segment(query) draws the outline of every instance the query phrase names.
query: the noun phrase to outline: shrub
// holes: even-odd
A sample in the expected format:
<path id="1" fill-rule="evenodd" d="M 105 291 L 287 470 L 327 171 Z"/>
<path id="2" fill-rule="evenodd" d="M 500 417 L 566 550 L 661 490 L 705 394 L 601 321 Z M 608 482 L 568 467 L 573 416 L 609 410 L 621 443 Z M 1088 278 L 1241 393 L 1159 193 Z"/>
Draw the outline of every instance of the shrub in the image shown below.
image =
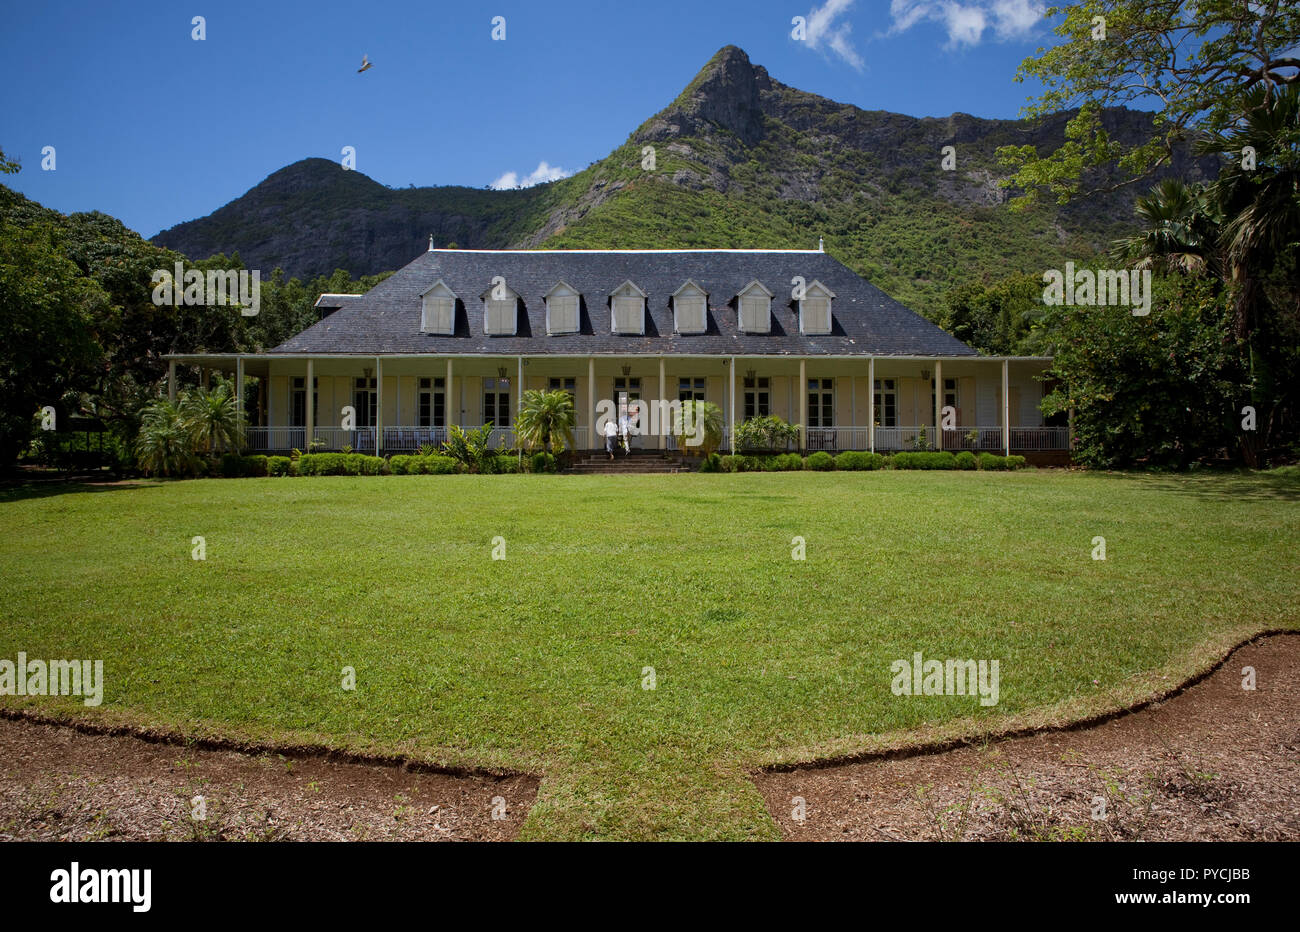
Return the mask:
<path id="1" fill-rule="evenodd" d="M 530 468 L 532 473 L 555 473 L 557 470 L 557 463 L 555 455 L 548 452 L 537 452 L 532 455 L 530 459 Z"/>
<path id="2" fill-rule="evenodd" d="M 389 466 L 391 474 L 396 475 L 407 475 L 412 473 L 412 463 L 417 457 L 410 455 L 393 455 L 389 461 Z"/>
<path id="3" fill-rule="evenodd" d="M 979 454 L 978 461 L 979 468 L 982 470 L 1001 470 L 1006 468 L 1006 457 L 985 452 Z"/>
<path id="4" fill-rule="evenodd" d="M 344 453 L 317 453 L 315 454 L 304 454 L 297 460 L 299 475 L 304 476 L 314 476 L 341 475 L 345 474 Z"/>
<path id="5" fill-rule="evenodd" d="M 739 455 L 734 454 L 721 457 L 720 462 L 721 471 L 729 473 L 742 472 L 744 469 L 744 457 Z"/>
<path id="6" fill-rule="evenodd" d="M 433 455 L 420 457 L 422 470 L 420 471 L 430 474 L 442 475 L 459 473 L 461 464 L 454 458 L 443 455 L 437 454 Z"/>
<path id="7" fill-rule="evenodd" d="M 521 472 L 520 460 L 517 455 L 501 454 L 497 456 L 493 469 L 496 474 L 511 474 Z"/>
<path id="8" fill-rule="evenodd" d="M 268 475 L 267 457 L 262 455 L 255 455 L 243 456 L 233 453 L 225 453 L 220 458 L 218 470 L 221 476 L 227 478 L 234 478 L 256 476 L 264 476 Z"/>
<path id="9" fill-rule="evenodd" d="M 1007 468 L 1013 470 L 1023 468 L 1026 464 L 1026 460 L 1024 456 L 1020 455 L 1013 455 L 1006 457 Z"/>
<path id="10" fill-rule="evenodd" d="M 699 470 L 702 473 L 714 473 L 722 471 L 722 458 L 717 452 L 711 452 L 702 458 Z"/>
<path id="11" fill-rule="evenodd" d="M 835 469 L 840 470 L 852 471 L 875 470 L 882 468 L 884 457 L 879 454 L 859 451 L 846 451 L 835 457 Z"/>
<path id="12" fill-rule="evenodd" d="M 275 477 L 282 477 L 290 475 L 290 471 L 292 463 L 291 459 L 286 456 L 271 456 L 267 458 L 268 475 Z"/>
<path id="13" fill-rule="evenodd" d="M 893 460 L 893 469 L 942 470 L 949 470 L 957 468 L 956 459 L 952 453 L 945 451 L 929 451 L 925 452 L 901 452 L 894 455 Z"/>
<path id="14" fill-rule="evenodd" d="M 761 416 L 752 418 L 738 425 L 735 434 L 737 448 L 741 451 L 778 449 L 798 440 L 799 426 L 786 423 L 780 416 Z"/>
<path id="15" fill-rule="evenodd" d="M 973 453 L 969 451 L 963 451 L 956 454 L 955 459 L 957 468 L 961 470 L 975 470 L 978 464 Z"/>
<path id="16" fill-rule="evenodd" d="M 835 469 L 835 461 L 831 454 L 825 451 L 819 451 L 810 455 L 807 459 L 807 468 L 811 470 L 822 471 L 829 471 Z"/>

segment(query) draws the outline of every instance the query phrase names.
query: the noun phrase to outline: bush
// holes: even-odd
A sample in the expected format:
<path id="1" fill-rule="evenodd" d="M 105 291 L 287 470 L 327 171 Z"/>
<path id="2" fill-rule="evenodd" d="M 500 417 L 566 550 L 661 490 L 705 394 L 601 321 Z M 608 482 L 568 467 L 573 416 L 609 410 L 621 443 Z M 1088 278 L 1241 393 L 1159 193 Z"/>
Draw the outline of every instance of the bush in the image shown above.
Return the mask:
<path id="1" fill-rule="evenodd" d="M 519 457 L 515 455 L 502 454 L 497 456 L 496 462 L 494 465 L 494 472 L 498 474 L 508 474 L 519 473 L 521 470 Z"/>
<path id="2" fill-rule="evenodd" d="M 302 476 L 312 476 L 341 475 L 345 474 L 344 459 L 345 454 L 337 453 L 318 453 L 316 454 L 305 454 L 298 458 L 298 473 Z"/>
<path id="3" fill-rule="evenodd" d="M 292 462 L 288 456 L 269 456 L 267 460 L 268 475 L 275 477 L 282 477 L 290 475 L 290 471 Z"/>
<path id="4" fill-rule="evenodd" d="M 894 455 L 893 460 L 893 469 L 942 470 L 951 470 L 957 468 L 956 458 L 952 453 L 945 451 L 929 451 L 925 452 L 901 452 Z"/>
<path id="5" fill-rule="evenodd" d="M 858 451 L 846 451 L 835 457 L 835 466 L 836 470 L 853 471 L 876 470 L 882 468 L 884 457 L 880 454 Z"/>
<path id="6" fill-rule="evenodd" d="M 243 456 L 233 453 L 226 453 L 221 456 L 219 466 L 219 472 L 222 477 L 228 478 L 251 477 L 263 477 L 268 475 L 267 457 L 263 455 L 253 455 Z"/>
<path id="7" fill-rule="evenodd" d="M 832 471 L 835 467 L 835 461 L 831 454 L 825 451 L 819 451 L 810 455 L 807 459 L 807 468 L 811 470 L 822 471 Z"/>
<path id="8" fill-rule="evenodd" d="M 1024 456 L 1018 455 L 1012 455 L 1007 457 L 1006 456 L 1007 468 L 1013 470 L 1023 468 L 1026 464 L 1026 460 Z"/>
<path id="9" fill-rule="evenodd" d="M 413 473 L 412 465 L 412 461 L 419 457 L 408 455 L 394 455 L 389 460 L 389 468 L 392 475 L 407 475 Z"/>
<path id="10" fill-rule="evenodd" d="M 461 464 L 454 458 L 438 454 L 420 457 L 423 473 L 439 475 L 456 474 L 461 471 Z"/>
<path id="11" fill-rule="evenodd" d="M 778 464 L 778 468 L 782 471 L 802 471 L 804 467 L 803 457 L 797 453 L 792 452 L 779 455 L 774 458 Z"/>
<path id="12" fill-rule="evenodd" d="M 548 452 L 535 452 L 530 459 L 530 470 L 534 473 L 555 473 L 557 470 L 557 461 L 555 455 Z"/>
<path id="13" fill-rule="evenodd" d="M 721 471 L 729 473 L 741 472 L 744 471 L 744 463 L 745 457 L 733 454 L 721 457 L 720 463 Z"/>
<path id="14" fill-rule="evenodd" d="M 977 469 L 977 462 L 973 453 L 969 451 L 962 451 L 955 455 L 956 467 L 960 470 L 973 470 Z"/>
<path id="15" fill-rule="evenodd" d="M 716 473 L 722 471 L 722 458 L 717 452 L 711 452 L 702 458 L 699 470 L 702 473 Z"/>
<path id="16" fill-rule="evenodd" d="M 1006 468 L 1006 457 L 985 452 L 979 454 L 978 461 L 979 468 L 982 470 L 1001 470 Z"/>

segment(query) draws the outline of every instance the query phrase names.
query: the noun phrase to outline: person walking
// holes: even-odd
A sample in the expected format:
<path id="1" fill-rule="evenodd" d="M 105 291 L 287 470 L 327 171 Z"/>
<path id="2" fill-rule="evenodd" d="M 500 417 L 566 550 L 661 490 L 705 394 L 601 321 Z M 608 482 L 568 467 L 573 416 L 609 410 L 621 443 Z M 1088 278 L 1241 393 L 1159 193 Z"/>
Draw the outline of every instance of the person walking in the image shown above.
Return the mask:
<path id="1" fill-rule="evenodd" d="M 629 434 L 630 430 L 630 421 L 627 408 L 620 414 L 619 421 L 619 432 L 621 436 L 621 444 L 625 457 L 630 450 Z"/>
<path id="2" fill-rule="evenodd" d="M 615 439 L 617 435 L 617 428 L 613 419 L 607 419 L 605 423 L 604 433 L 606 450 L 610 459 L 614 459 L 614 449 Z"/>

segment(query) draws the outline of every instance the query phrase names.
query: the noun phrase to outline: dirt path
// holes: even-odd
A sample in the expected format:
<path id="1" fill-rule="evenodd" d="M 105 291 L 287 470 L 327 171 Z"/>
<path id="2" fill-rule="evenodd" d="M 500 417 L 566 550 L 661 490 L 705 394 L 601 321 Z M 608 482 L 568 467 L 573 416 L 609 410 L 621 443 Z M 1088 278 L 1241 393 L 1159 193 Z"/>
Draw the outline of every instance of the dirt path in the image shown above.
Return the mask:
<path id="1" fill-rule="evenodd" d="M 88 735 L 66 727 L 0 718 L 0 840 L 471 840 L 512 840 L 535 800 L 538 780 L 532 777 L 458 776 L 407 771 L 397 767 L 197 749 L 150 742 L 131 737 Z M 204 796 L 206 818 L 194 819 L 194 796 Z M 504 801 L 504 818 L 492 818 L 496 796 Z"/>
<path id="2" fill-rule="evenodd" d="M 1164 703 L 1085 730 L 1050 733 L 903 759 L 883 759 L 824 768 L 760 774 L 756 782 L 787 840 L 883 840 L 1059 838 L 1157 840 L 1300 840 L 1300 635 L 1278 635 L 1241 647 L 1211 676 Z M 1256 690 L 1243 689 L 1243 666 L 1256 669 Z M 796 819 L 797 796 L 804 800 L 804 820 Z"/>

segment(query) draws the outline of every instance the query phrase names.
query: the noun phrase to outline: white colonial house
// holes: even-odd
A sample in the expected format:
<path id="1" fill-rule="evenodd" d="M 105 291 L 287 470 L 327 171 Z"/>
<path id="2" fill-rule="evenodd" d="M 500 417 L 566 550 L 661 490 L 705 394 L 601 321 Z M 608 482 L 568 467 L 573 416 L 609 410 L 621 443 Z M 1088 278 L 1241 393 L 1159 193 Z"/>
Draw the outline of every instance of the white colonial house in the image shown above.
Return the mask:
<path id="1" fill-rule="evenodd" d="M 174 395 L 178 364 L 258 380 L 257 403 L 246 432 L 251 449 L 267 452 L 318 447 L 384 453 L 408 452 L 444 440 L 447 426 L 492 423 L 507 446 L 522 389 L 563 389 L 575 398 L 578 449 L 599 448 L 598 413 L 609 400 L 704 400 L 719 405 L 725 421 L 723 449 L 729 448 L 732 426 L 767 413 L 804 426 L 800 442 L 806 450 L 911 450 L 922 431 L 931 449 L 1005 451 L 1064 460 L 1070 444 L 1067 425 L 1045 423 L 1039 409 L 1049 358 L 984 356 L 891 298 L 821 250 L 465 250 L 432 248 L 364 295 L 321 295 L 319 322 L 266 353 L 235 355 L 178 355 L 171 357 L 171 389 Z M 637 441 L 646 448 L 672 448 L 674 437 L 650 434 Z"/>

